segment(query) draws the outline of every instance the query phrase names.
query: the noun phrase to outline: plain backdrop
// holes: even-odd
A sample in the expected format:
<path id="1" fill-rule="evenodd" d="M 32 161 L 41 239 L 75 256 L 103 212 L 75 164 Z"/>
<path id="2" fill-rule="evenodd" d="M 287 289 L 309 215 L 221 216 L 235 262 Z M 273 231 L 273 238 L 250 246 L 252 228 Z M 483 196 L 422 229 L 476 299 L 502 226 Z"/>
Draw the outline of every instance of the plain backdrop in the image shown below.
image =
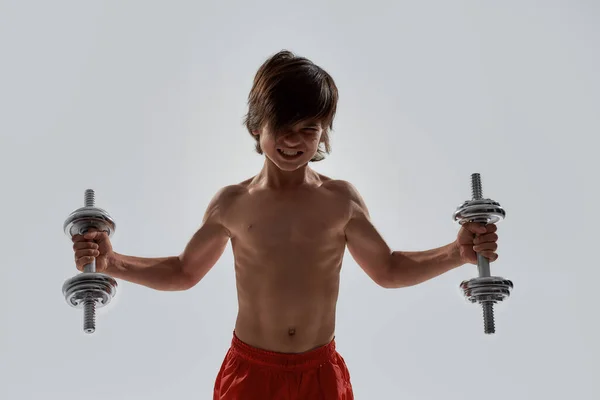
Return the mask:
<path id="1" fill-rule="evenodd" d="M 594 1 L 186 1 L 0 1 L 0 204 L 2 212 L 0 290 L 0 398 L 5 400 L 74 399 L 110 400 L 211 399 L 214 379 L 230 343 L 237 307 L 231 245 L 215 267 L 194 289 L 182 292 L 160 292 L 121 281 L 115 301 L 100 311 L 95 335 L 82 333 L 82 312 L 67 306 L 60 288 L 76 272 L 70 241 L 61 230 L 68 213 L 83 205 L 84 189 L 95 188 L 98 204 L 116 219 L 115 251 L 145 257 L 178 255 L 200 224 L 207 202 L 220 187 L 252 177 L 264 165 L 242 123 L 254 73 L 269 56 L 284 48 L 311 59 L 333 75 L 341 95 L 330 157 L 311 166 L 320 173 L 354 183 L 368 204 L 374 224 L 394 250 L 425 250 L 452 242 L 459 228 L 450 218 L 456 207 L 470 197 L 470 173 L 481 172 L 485 195 L 504 206 L 508 218 L 499 224 L 499 258 L 491 272 L 514 281 L 513 296 L 496 307 L 497 335 L 484 336 L 480 306 L 467 303 L 458 289 L 459 282 L 476 276 L 475 266 L 465 266 L 409 289 L 385 290 L 372 282 L 347 253 L 343 264 L 335 340 L 349 367 L 358 400 L 383 399 L 598 399 L 600 364 L 598 309 L 598 151 L 600 127 L 600 5 Z"/>

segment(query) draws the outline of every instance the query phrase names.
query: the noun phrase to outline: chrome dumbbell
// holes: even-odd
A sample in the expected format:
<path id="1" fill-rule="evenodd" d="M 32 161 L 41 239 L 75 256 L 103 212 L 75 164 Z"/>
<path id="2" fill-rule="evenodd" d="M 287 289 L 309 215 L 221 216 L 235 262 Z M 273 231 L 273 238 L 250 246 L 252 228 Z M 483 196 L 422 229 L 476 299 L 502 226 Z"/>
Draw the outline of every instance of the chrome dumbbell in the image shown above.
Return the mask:
<path id="1" fill-rule="evenodd" d="M 493 305 L 508 298 L 513 288 L 513 283 L 501 277 L 491 276 L 489 260 L 478 253 L 477 257 L 478 277 L 461 283 L 460 286 L 466 299 L 472 303 L 480 303 L 483 309 L 484 323 L 484 333 L 489 334 L 495 333 Z M 453 219 L 461 225 L 468 222 L 473 222 L 485 224 L 494 224 L 505 219 L 505 211 L 498 202 L 483 197 L 480 174 L 474 172 L 471 176 L 472 194 L 472 200 L 466 201 L 454 212 Z"/>
<path id="2" fill-rule="evenodd" d="M 69 305 L 76 308 L 84 308 L 84 333 L 95 333 L 95 316 L 96 308 L 107 306 L 116 294 L 117 284 L 116 280 L 107 275 L 96 272 L 95 258 L 90 264 L 85 265 L 83 272 L 65 281 L 62 290 L 66 300 Z M 95 207 L 95 192 L 89 188 L 85 193 L 85 206 L 76 210 L 69 215 L 64 224 L 63 228 L 66 235 L 70 238 L 77 234 L 82 235 L 92 228 L 106 232 L 110 237 L 114 234 L 116 226 L 114 221 L 105 210 Z"/>

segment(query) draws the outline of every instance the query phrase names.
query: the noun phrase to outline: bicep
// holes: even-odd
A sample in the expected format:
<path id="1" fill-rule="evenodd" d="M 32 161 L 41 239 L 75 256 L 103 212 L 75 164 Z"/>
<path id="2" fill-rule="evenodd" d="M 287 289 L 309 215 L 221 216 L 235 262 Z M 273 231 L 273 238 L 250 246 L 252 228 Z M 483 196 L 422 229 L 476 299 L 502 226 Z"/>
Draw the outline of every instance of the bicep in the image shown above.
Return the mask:
<path id="1" fill-rule="evenodd" d="M 202 224 L 192 237 L 181 254 L 180 257 L 183 273 L 188 276 L 193 286 L 201 280 L 217 262 L 223 254 L 230 237 L 230 233 L 222 223 L 223 204 L 226 199 L 226 192 L 222 189 L 212 198 L 204 214 Z"/>
<path id="2" fill-rule="evenodd" d="M 351 203 L 351 214 L 345 229 L 346 244 L 349 252 L 356 262 L 375 283 L 383 286 L 387 280 L 389 273 L 390 260 L 392 251 L 382 236 L 371 221 L 367 207 L 364 201 L 358 192 L 351 186 L 349 193 Z"/>

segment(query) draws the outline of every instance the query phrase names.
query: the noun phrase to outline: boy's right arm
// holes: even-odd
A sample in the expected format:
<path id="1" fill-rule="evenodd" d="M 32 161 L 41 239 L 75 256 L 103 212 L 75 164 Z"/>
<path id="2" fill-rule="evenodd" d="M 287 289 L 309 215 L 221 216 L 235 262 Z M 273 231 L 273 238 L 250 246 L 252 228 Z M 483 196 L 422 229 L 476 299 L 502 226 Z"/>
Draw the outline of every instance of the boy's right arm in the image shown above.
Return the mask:
<path id="1" fill-rule="evenodd" d="M 108 261 L 106 273 L 114 277 L 159 290 L 170 291 L 186 290 L 196 285 L 216 263 L 222 255 L 231 236 L 229 232 L 222 223 L 222 214 L 224 203 L 228 203 L 231 198 L 233 192 L 230 188 L 226 187 L 218 191 L 211 200 L 205 212 L 202 224 L 185 247 L 184 251 L 178 256 L 158 258 L 145 258 L 122 255 L 114 252 Z"/>

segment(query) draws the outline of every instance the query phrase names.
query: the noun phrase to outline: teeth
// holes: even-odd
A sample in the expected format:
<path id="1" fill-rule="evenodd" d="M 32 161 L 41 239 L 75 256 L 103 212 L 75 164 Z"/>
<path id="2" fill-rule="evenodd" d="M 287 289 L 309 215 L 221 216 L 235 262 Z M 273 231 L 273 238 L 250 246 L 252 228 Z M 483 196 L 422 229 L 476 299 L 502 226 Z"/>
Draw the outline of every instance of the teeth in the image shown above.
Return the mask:
<path id="1" fill-rule="evenodd" d="M 290 156 L 294 156 L 298 154 L 298 152 L 292 152 L 281 150 L 280 151 L 284 154 Z"/>

